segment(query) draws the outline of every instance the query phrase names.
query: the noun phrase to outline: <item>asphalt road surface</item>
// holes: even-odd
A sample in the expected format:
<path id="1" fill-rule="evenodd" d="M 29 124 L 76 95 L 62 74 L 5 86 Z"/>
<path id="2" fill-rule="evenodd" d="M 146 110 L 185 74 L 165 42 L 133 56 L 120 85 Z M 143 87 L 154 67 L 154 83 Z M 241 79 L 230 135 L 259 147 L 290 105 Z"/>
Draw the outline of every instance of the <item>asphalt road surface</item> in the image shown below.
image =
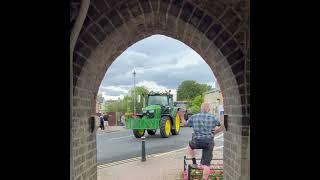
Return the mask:
<path id="1" fill-rule="evenodd" d="M 141 157 L 141 139 L 135 138 L 131 130 L 122 130 L 117 132 L 97 134 L 97 161 L 98 165 L 104 164 L 131 158 Z M 167 152 L 183 148 L 185 148 L 191 138 L 192 132 L 192 128 L 186 127 L 182 127 L 180 131 L 179 135 L 172 135 L 168 138 L 162 138 L 158 129 L 155 135 L 149 135 L 145 131 L 146 143 L 146 153 L 147 155 Z M 223 146 L 223 135 L 218 135 L 215 141 L 215 146 L 219 147 Z"/>

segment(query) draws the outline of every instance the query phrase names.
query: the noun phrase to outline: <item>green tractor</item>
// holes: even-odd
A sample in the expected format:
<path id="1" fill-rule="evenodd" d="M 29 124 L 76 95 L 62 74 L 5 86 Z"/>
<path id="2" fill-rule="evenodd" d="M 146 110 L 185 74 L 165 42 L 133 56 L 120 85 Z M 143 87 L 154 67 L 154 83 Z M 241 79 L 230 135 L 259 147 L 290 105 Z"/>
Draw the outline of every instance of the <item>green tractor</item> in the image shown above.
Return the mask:
<path id="1" fill-rule="evenodd" d="M 169 138 L 170 134 L 174 135 L 178 135 L 180 130 L 180 117 L 178 112 L 180 108 L 174 107 L 173 102 L 173 96 L 170 92 L 160 93 L 150 92 L 146 98 L 146 105 L 142 109 L 142 113 L 138 114 L 133 118 L 129 118 L 126 123 L 126 129 L 132 129 L 133 133 L 136 138 L 141 138 L 145 133 L 146 130 L 149 135 L 154 135 L 159 128 L 160 133 L 163 138 Z"/>

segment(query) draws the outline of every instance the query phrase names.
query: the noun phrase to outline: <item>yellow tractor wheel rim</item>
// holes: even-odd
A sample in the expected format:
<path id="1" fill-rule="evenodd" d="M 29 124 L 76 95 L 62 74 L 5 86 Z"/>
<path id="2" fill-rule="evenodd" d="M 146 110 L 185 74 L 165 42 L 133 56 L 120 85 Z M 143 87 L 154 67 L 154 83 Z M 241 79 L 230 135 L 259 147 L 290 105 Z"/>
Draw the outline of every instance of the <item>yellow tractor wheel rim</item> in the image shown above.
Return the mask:
<path id="1" fill-rule="evenodd" d="M 168 119 L 166 119 L 165 128 L 165 132 L 167 136 L 170 134 L 171 127 L 170 120 Z"/>
<path id="2" fill-rule="evenodd" d="M 144 131 L 145 130 L 138 130 L 139 135 L 143 135 Z"/>
<path id="3" fill-rule="evenodd" d="M 175 124 L 176 132 L 179 132 L 180 126 L 180 118 L 178 112 L 175 119 Z"/>

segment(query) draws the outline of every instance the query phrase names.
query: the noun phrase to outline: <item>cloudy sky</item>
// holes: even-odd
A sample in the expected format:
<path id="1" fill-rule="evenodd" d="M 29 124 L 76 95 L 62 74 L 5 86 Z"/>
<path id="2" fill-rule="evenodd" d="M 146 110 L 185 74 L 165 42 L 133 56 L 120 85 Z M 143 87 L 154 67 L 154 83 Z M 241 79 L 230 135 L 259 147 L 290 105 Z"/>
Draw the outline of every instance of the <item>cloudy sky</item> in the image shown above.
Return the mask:
<path id="1" fill-rule="evenodd" d="M 185 80 L 194 80 L 200 83 L 205 83 L 214 86 L 215 82 L 215 78 L 210 68 L 202 58 L 201 56 L 188 46 L 177 40 L 161 35 L 153 35 L 132 45 L 117 58 L 108 69 L 101 84 L 99 91 L 106 100 L 121 98 L 127 94 L 129 89 L 133 87 L 133 69 L 136 69 L 136 86 L 144 86 L 151 90 L 170 90 L 174 93 L 181 82 Z"/>

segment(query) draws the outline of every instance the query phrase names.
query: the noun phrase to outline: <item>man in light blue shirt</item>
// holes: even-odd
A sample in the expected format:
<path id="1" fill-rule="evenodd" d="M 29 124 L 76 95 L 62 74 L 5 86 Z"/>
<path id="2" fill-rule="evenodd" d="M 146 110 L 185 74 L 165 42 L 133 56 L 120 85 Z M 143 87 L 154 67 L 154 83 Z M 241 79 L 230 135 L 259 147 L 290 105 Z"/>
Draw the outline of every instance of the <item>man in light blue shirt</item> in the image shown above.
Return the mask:
<path id="1" fill-rule="evenodd" d="M 209 113 L 209 103 L 202 103 L 201 108 L 201 113 L 195 114 L 190 117 L 187 122 L 182 118 L 182 125 L 184 126 L 193 127 L 193 132 L 192 139 L 189 143 L 189 146 L 187 148 L 188 155 L 192 157 L 193 164 L 196 165 L 196 162 L 194 149 L 202 149 L 202 153 L 201 164 L 203 168 L 203 179 L 208 179 L 213 148 L 214 146 L 214 135 L 223 130 L 223 128 L 220 123 L 215 116 Z"/>

